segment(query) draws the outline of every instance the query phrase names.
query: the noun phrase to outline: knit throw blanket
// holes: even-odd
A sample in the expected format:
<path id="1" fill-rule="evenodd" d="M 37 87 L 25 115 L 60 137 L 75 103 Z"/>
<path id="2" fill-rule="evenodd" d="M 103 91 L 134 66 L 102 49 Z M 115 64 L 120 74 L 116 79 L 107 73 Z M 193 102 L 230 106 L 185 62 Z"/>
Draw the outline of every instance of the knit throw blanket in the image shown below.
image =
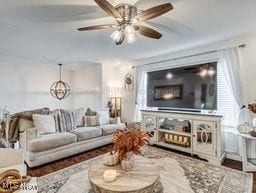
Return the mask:
<path id="1" fill-rule="evenodd" d="M 36 109 L 34 110 L 21 112 L 11 115 L 10 120 L 8 132 L 8 140 L 10 143 L 14 143 L 18 141 L 19 137 L 19 119 L 21 118 L 29 120 L 32 120 L 32 116 L 33 114 L 37 114 L 48 115 L 50 111 L 50 109 L 48 108 L 42 108 L 40 109 Z"/>

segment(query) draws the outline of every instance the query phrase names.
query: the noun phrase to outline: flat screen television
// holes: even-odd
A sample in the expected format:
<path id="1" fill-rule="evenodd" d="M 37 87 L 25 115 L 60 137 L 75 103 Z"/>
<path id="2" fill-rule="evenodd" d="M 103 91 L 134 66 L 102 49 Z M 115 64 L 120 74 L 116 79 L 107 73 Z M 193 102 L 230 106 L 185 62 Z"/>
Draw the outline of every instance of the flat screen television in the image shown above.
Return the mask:
<path id="1" fill-rule="evenodd" d="M 147 107 L 154 107 L 170 109 L 197 110 L 217 110 L 217 62 L 210 62 L 212 63 L 207 63 L 184 67 L 168 69 L 159 71 L 147 72 Z"/>

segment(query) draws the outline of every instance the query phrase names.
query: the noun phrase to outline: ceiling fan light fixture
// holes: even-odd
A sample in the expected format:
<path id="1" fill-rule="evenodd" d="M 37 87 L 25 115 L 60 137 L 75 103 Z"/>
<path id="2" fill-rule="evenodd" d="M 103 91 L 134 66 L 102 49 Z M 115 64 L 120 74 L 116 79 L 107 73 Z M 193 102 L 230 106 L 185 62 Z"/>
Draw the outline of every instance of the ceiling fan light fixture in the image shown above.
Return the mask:
<path id="1" fill-rule="evenodd" d="M 115 27 L 119 29 L 112 33 L 111 37 L 116 43 L 116 45 L 121 45 L 125 39 L 127 43 L 133 43 L 136 39 L 135 35 L 137 33 L 149 38 L 158 39 L 162 38 L 162 34 L 155 30 L 149 27 L 144 26 L 139 24 L 141 22 L 146 22 L 150 20 L 160 16 L 174 9 L 171 3 L 166 3 L 152 7 L 142 11 L 138 11 L 136 3 L 140 0 L 94 0 L 103 11 L 116 20 L 115 24 L 107 24 L 78 28 L 79 31 L 85 31 L 103 29 Z"/>
<path id="2" fill-rule="evenodd" d="M 136 18 L 131 18 L 130 22 L 133 24 L 134 24 L 138 23 L 138 19 Z"/>
<path id="3" fill-rule="evenodd" d="M 125 28 L 125 33 L 127 36 L 131 36 L 135 34 L 135 30 L 133 26 L 129 25 L 128 24 Z"/>
<path id="4" fill-rule="evenodd" d="M 136 37 L 134 33 L 133 35 L 128 35 L 126 36 L 127 42 L 128 44 L 132 44 L 136 41 Z"/>
<path id="5" fill-rule="evenodd" d="M 120 40 L 122 36 L 122 35 L 121 31 L 117 30 L 113 32 L 111 36 L 112 39 L 116 42 L 120 41 Z"/>

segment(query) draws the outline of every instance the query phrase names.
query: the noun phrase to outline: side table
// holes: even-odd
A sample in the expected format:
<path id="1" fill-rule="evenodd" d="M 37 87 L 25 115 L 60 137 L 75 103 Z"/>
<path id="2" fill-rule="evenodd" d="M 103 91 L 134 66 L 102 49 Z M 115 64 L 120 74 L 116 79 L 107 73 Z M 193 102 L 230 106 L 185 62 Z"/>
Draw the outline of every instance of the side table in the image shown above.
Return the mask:
<path id="1" fill-rule="evenodd" d="M 249 134 L 247 134 L 237 133 L 238 136 L 240 136 L 242 144 L 242 154 L 243 170 L 245 172 L 255 172 L 256 170 L 256 164 L 251 162 L 249 158 L 248 157 L 247 146 L 247 142 L 252 141 L 250 140 L 255 140 L 256 142 L 256 137 L 253 137 Z"/>

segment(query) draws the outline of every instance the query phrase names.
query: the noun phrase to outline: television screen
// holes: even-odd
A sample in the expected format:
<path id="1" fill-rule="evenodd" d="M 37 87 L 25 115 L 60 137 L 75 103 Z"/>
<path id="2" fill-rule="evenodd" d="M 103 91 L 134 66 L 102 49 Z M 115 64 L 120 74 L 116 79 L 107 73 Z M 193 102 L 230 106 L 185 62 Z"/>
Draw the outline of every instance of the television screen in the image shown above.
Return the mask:
<path id="1" fill-rule="evenodd" d="M 147 72 L 147 107 L 154 107 L 176 109 L 194 109 L 217 110 L 217 62 L 210 62 L 212 63 L 207 63 L 190 66 L 164 70 L 151 72 Z"/>

